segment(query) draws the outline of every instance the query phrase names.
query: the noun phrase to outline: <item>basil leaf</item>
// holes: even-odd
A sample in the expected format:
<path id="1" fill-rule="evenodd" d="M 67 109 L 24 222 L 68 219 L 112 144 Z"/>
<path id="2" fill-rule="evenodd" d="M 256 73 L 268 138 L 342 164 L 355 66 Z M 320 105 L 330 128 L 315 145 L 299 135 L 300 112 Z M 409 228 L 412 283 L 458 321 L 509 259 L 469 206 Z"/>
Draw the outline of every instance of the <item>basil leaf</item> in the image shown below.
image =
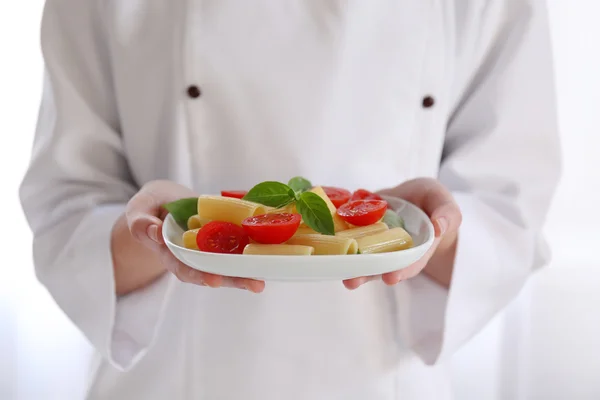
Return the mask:
<path id="1" fill-rule="evenodd" d="M 242 199 L 272 207 L 279 208 L 285 205 L 289 204 L 289 202 L 295 200 L 293 193 L 290 187 L 280 182 L 269 181 L 260 183 L 252 188 Z"/>
<path id="2" fill-rule="evenodd" d="M 177 223 L 182 229 L 187 230 L 187 222 L 190 217 L 198 213 L 198 197 L 194 198 L 186 198 L 177 200 L 163 205 L 164 208 L 172 215 L 174 219 Z"/>
<path id="3" fill-rule="evenodd" d="M 390 229 L 400 227 L 404 229 L 405 229 L 405 226 L 403 218 L 398 215 L 397 213 L 392 210 L 388 209 L 385 213 L 384 216 L 383 221 Z"/>
<path id="4" fill-rule="evenodd" d="M 299 198 L 299 192 L 297 192 L 290 188 L 289 192 L 288 193 L 292 201 L 297 201 Z"/>
<path id="5" fill-rule="evenodd" d="M 312 229 L 322 234 L 329 235 L 335 235 L 334 228 L 333 218 L 327 205 L 323 199 L 315 193 L 309 192 L 304 192 L 299 197 L 299 199 L 296 203 L 297 210 L 301 215 L 305 223 Z"/>
<path id="6" fill-rule="evenodd" d="M 293 178 L 288 182 L 288 186 L 293 189 L 294 192 L 301 193 L 306 191 L 312 188 L 312 186 L 311 182 L 304 178 L 299 176 Z"/>

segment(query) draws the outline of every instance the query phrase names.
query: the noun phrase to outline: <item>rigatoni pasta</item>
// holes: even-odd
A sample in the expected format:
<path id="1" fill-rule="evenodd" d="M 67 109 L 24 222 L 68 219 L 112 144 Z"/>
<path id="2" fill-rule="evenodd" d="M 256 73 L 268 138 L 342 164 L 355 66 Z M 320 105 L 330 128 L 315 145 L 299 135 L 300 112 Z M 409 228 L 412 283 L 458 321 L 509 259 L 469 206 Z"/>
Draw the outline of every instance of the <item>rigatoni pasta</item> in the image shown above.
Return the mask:
<path id="1" fill-rule="evenodd" d="M 200 196 L 198 199 L 198 217 L 202 220 L 218 221 L 229 222 L 241 226 L 242 221 L 247 218 L 265 213 L 265 206 L 255 203 L 239 199 L 219 196 Z"/>
<path id="2" fill-rule="evenodd" d="M 345 230 L 344 231 L 336 232 L 336 236 L 357 239 L 366 236 L 371 235 L 382 232 L 388 230 L 388 226 L 383 222 L 379 222 L 374 224 L 362 227 L 356 227 Z"/>
<path id="3" fill-rule="evenodd" d="M 316 235 L 320 234 L 314 230 L 311 227 L 300 225 L 294 236 L 312 234 L 318 234 Z"/>
<path id="4" fill-rule="evenodd" d="M 270 207 L 266 207 L 266 213 L 271 213 L 269 214 L 278 213 L 297 213 L 296 207 L 295 204 L 290 204 L 283 207 L 278 208 Z"/>
<path id="5" fill-rule="evenodd" d="M 188 230 L 197 229 L 201 227 L 207 223 L 211 221 L 207 219 L 201 219 L 197 214 L 190 217 L 187 222 L 187 226 Z"/>
<path id="6" fill-rule="evenodd" d="M 361 254 L 381 253 L 397 251 L 407 249 L 413 246 L 413 241 L 411 236 L 403 229 L 398 227 L 391 229 L 372 235 L 365 236 L 357 239 L 358 247 Z"/>
<path id="7" fill-rule="evenodd" d="M 278 255 L 301 256 L 309 256 L 314 254 L 314 248 L 309 246 L 300 245 L 282 244 L 273 245 L 265 244 L 253 244 L 251 243 L 245 247 L 243 254 L 248 255 Z"/>
<path id="8" fill-rule="evenodd" d="M 318 234 L 311 234 L 307 235 L 298 235 L 293 237 L 287 242 L 288 244 L 303 245 L 313 247 L 315 250 L 314 255 L 336 255 L 357 254 L 358 248 L 357 241 L 353 239 L 335 236 L 330 236 Z"/>
<path id="9" fill-rule="evenodd" d="M 196 241 L 196 237 L 200 228 L 195 228 L 197 229 L 192 229 L 184 232 L 182 238 L 183 244 L 185 248 L 197 250 L 199 249 Z"/>
<path id="10" fill-rule="evenodd" d="M 174 218 L 176 223 L 186 231 L 182 235 L 183 246 L 189 249 L 215 253 L 257 255 L 341 255 L 378 253 L 404 250 L 414 245 L 409 233 L 384 217 L 388 209 L 388 203 L 375 193 L 360 189 L 351 194 L 348 190 L 327 186 L 314 186 L 305 178 L 295 177 L 286 185 L 280 182 L 268 181 L 260 183 L 248 191 L 225 191 L 222 196 L 203 196 L 185 199 L 164 205 Z"/>

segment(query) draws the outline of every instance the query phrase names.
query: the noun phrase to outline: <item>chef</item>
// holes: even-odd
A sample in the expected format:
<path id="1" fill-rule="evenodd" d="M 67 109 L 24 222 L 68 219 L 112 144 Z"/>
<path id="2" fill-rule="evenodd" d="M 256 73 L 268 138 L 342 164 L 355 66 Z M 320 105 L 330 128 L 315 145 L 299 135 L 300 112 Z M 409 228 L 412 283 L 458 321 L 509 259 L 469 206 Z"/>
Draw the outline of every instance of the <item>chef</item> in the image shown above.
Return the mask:
<path id="1" fill-rule="evenodd" d="M 34 236 L 33 250 L 37 277 L 99 353 L 91 371 L 87 399 L 440 400 L 452 398 L 447 360 L 515 297 L 533 271 L 549 260 L 540 233 L 558 178 L 560 164 L 547 7 L 539 0 L 375 0 L 129 1 L 47 0 L 42 23 L 42 47 L 46 70 L 43 96 L 31 162 L 19 194 Z M 223 189 L 246 189 L 263 180 L 284 181 L 299 174 L 319 183 L 351 189 L 366 188 L 409 200 L 429 213 L 437 237 L 432 250 L 412 267 L 378 277 L 359 277 L 344 282 L 282 283 L 222 277 L 192 270 L 176 261 L 162 242 L 162 203 L 191 195 L 217 193 Z"/>

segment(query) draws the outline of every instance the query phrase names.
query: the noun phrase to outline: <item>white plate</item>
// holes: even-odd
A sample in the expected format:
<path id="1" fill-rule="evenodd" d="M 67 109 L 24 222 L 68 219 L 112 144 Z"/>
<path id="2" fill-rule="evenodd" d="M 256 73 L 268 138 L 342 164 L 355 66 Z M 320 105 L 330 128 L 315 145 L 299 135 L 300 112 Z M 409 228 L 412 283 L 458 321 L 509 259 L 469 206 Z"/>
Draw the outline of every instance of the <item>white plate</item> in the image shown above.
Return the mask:
<path id="1" fill-rule="evenodd" d="M 163 236 L 168 247 L 181 262 L 195 269 L 215 274 L 272 281 L 308 281 L 341 280 L 355 277 L 376 275 L 405 268 L 421 258 L 432 245 L 434 238 L 434 228 L 426 214 L 413 204 L 394 198 L 385 198 L 393 209 L 404 219 L 407 230 L 412 236 L 415 246 L 406 250 L 388 253 L 353 255 L 289 256 L 265 255 L 238 255 L 209 253 L 184 248 L 182 242 L 183 231 L 169 214 L 165 220 L 163 228 Z"/>

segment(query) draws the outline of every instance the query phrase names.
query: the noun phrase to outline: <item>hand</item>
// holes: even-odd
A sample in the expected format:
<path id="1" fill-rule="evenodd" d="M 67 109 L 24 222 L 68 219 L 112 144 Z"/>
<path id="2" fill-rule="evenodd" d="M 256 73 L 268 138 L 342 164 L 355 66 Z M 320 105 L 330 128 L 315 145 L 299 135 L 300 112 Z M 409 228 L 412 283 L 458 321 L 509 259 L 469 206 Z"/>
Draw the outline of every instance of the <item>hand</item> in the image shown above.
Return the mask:
<path id="1" fill-rule="evenodd" d="M 392 189 L 382 190 L 379 194 L 400 198 L 410 202 L 421 208 L 430 217 L 435 229 L 435 239 L 433 245 L 422 258 L 407 268 L 376 276 L 352 278 L 343 282 L 348 289 L 355 289 L 367 282 L 380 279 L 388 285 L 393 285 L 417 275 L 433 260 L 441 260 L 445 271 L 436 271 L 436 275 L 445 275 L 441 280 L 449 282 L 457 238 L 457 232 L 462 220 L 462 214 L 451 193 L 437 180 L 428 178 L 418 178 L 406 182 Z M 435 270 L 439 270 L 437 264 Z"/>
<path id="2" fill-rule="evenodd" d="M 228 287 L 244 289 L 257 293 L 262 292 L 265 286 L 265 282 L 249 279 L 225 277 L 195 270 L 180 262 L 169 250 L 164 242 L 162 235 L 163 221 L 168 212 L 161 205 L 178 199 L 197 196 L 190 189 L 170 181 L 152 181 L 144 186 L 129 202 L 127 206 L 126 217 L 129 230 L 132 236 L 159 257 L 163 266 L 181 281 L 198 285 L 216 288 L 221 287 Z"/>

